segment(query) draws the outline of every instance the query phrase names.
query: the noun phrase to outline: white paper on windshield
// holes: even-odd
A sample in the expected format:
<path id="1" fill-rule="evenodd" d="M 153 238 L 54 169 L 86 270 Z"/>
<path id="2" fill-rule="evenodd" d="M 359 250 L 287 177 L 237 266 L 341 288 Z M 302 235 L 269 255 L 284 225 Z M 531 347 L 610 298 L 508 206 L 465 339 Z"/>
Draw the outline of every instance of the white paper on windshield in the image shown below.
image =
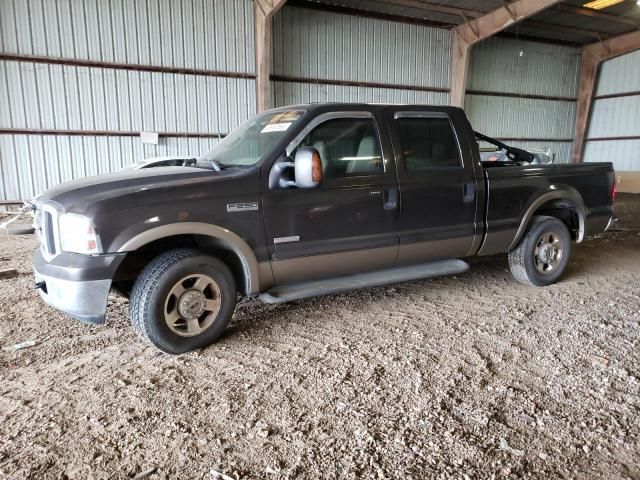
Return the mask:
<path id="1" fill-rule="evenodd" d="M 286 131 L 292 124 L 292 122 L 284 122 L 280 123 L 268 124 L 261 130 L 261 133 L 277 132 Z"/>

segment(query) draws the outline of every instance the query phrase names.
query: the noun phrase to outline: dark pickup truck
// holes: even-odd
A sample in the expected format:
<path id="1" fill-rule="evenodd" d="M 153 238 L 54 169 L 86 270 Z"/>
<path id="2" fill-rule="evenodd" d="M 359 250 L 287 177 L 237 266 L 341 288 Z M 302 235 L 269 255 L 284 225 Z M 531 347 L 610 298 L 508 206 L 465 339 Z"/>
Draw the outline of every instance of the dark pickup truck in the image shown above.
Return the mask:
<path id="1" fill-rule="evenodd" d="M 317 104 L 278 108 L 253 117 L 190 166 L 131 170 L 79 180 L 52 188 L 34 200 L 35 224 L 42 246 L 33 256 L 36 284 L 44 301 L 77 319 L 91 323 L 104 323 L 108 292 L 113 289 L 129 297 L 130 320 L 139 333 L 164 352 L 181 353 L 210 344 L 221 335 L 236 306 L 238 295 L 254 297 L 273 303 L 370 286 L 462 272 L 469 268 L 463 258 L 507 252 L 514 279 L 539 287 L 558 281 L 568 262 L 572 240 L 579 242 L 610 227 L 615 178 L 611 163 L 532 166 L 529 152 L 508 146 L 508 161 L 481 163 L 476 135 L 461 108 L 414 105 Z"/>

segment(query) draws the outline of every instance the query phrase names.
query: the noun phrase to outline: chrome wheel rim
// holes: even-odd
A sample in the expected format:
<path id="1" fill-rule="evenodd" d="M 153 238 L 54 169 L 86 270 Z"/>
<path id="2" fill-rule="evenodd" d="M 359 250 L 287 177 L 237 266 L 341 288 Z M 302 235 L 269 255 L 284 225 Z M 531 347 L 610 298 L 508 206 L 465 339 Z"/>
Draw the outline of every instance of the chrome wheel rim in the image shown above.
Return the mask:
<path id="1" fill-rule="evenodd" d="M 166 324 L 172 332 L 180 336 L 189 337 L 201 334 L 213 324 L 220 310 L 222 297 L 220 288 L 216 281 L 204 274 L 193 274 L 183 278 L 174 284 L 166 298 L 164 308 L 164 316 Z"/>
<path id="2" fill-rule="evenodd" d="M 534 252 L 534 263 L 537 271 L 544 274 L 548 274 L 554 272 L 558 267 L 562 259 L 563 253 L 562 243 L 559 237 L 553 233 L 544 233 L 538 240 Z"/>

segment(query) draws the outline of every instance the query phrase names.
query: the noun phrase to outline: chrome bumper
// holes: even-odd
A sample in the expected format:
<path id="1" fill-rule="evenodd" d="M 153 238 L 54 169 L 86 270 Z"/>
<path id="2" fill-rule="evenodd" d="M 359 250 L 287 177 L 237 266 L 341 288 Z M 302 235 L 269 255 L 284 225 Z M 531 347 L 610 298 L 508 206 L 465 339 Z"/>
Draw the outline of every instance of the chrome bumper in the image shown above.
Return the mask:
<path id="1" fill-rule="evenodd" d="M 111 279 L 82 281 L 74 281 L 55 278 L 41 274 L 34 269 L 36 283 L 41 285 L 38 291 L 42 299 L 49 305 L 61 311 L 82 322 L 92 324 L 101 324 L 105 322 L 105 317 L 108 295 L 111 285 Z"/>

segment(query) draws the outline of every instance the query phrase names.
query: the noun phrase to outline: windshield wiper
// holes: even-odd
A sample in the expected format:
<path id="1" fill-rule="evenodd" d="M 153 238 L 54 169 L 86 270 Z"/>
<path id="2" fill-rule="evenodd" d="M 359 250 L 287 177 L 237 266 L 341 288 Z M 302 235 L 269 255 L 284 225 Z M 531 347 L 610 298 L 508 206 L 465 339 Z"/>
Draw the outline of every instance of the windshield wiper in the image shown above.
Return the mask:
<path id="1" fill-rule="evenodd" d="M 225 169 L 226 167 L 221 163 L 217 160 L 213 159 L 208 159 L 208 164 L 211 168 L 217 172 L 219 172 Z"/>

